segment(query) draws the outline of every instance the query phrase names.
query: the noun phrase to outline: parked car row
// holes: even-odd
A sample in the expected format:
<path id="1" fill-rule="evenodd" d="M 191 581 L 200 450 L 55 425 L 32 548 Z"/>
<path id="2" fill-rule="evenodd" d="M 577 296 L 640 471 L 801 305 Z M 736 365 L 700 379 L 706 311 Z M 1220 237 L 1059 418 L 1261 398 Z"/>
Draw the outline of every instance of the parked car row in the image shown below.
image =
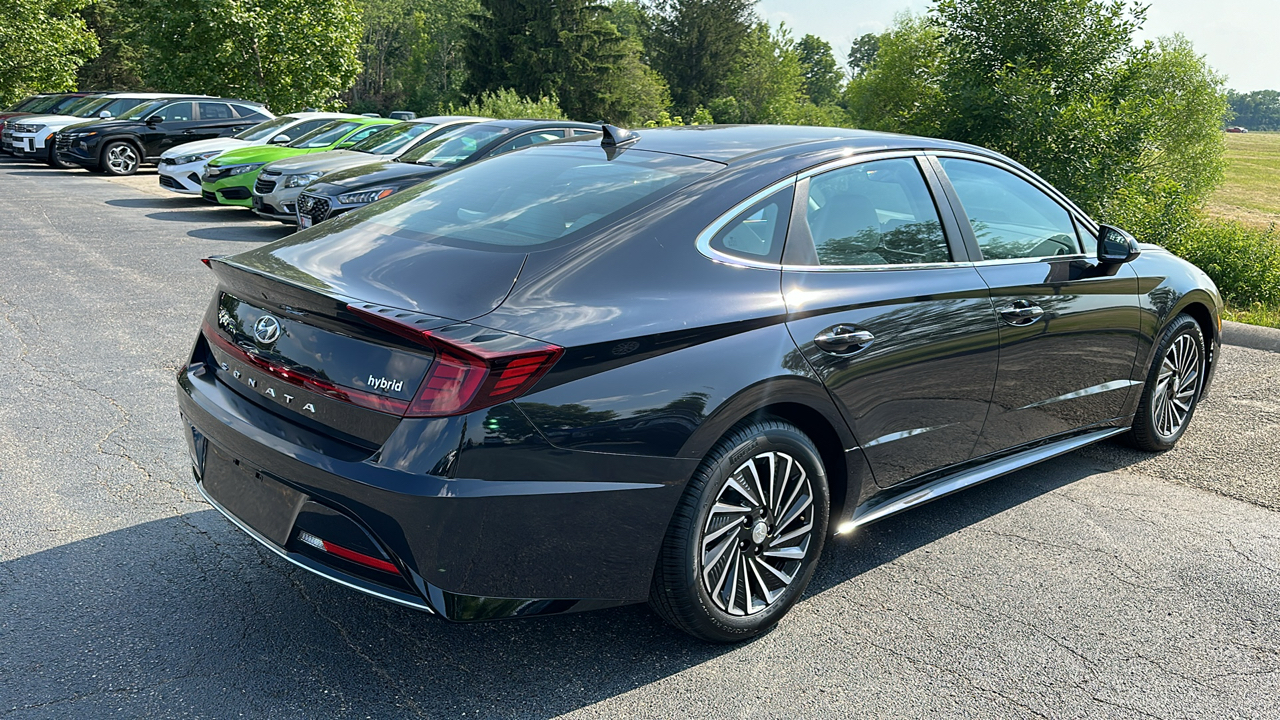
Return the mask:
<path id="1" fill-rule="evenodd" d="M 386 197 L 452 168 L 543 142 L 601 132 L 598 125 L 566 121 L 504 120 L 458 116 L 413 118 L 411 113 L 393 113 L 390 119 L 331 112 L 298 112 L 276 117 L 257 102 L 203 96 L 145 93 L 73 93 L 33 98 L 16 106 L 4 125 L 1 150 L 17 156 L 42 159 L 57 169 L 80 167 L 113 175 L 131 175 L 144 165 L 159 165 L 159 185 L 175 193 L 197 195 L 210 202 L 250 208 L 261 217 L 306 227 Z"/>

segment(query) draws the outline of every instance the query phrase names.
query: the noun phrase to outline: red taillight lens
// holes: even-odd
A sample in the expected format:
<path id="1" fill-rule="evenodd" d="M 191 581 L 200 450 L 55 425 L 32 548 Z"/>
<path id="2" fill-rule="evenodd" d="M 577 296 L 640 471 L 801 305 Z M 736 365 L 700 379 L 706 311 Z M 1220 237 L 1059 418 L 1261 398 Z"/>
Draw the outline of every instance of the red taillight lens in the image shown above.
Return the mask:
<path id="1" fill-rule="evenodd" d="M 437 417 L 462 414 L 494 405 L 519 397 L 535 384 L 558 360 L 564 352 L 561 347 L 476 328 L 476 335 L 496 336 L 507 342 L 491 347 L 458 338 L 457 333 L 447 333 L 451 328 L 423 329 L 414 325 L 410 313 L 386 313 L 350 305 L 348 309 L 371 324 L 434 350 L 437 356 L 404 415 L 408 417 Z"/>

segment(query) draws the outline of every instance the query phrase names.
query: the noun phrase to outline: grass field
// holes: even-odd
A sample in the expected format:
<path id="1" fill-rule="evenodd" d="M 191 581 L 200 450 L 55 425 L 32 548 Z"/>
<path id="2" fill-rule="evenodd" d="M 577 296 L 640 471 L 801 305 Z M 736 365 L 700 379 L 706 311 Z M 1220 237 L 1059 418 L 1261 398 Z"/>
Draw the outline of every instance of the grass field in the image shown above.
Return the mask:
<path id="1" fill-rule="evenodd" d="M 1280 226 L 1280 133 L 1247 133 L 1226 135 L 1228 166 L 1224 182 L 1211 199 L 1206 210 L 1211 217 L 1235 220 L 1264 228 L 1274 224 Z"/>

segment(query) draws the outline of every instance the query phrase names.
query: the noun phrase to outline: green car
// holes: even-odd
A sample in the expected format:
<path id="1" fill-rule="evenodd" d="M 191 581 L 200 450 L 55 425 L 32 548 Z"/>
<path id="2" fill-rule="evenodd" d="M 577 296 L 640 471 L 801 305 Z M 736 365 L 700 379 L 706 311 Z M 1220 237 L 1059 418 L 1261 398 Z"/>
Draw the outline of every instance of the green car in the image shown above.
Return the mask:
<path id="1" fill-rule="evenodd" d="M 284 158 L 345 148 L 400 121 L 390 119 L 354 116 L 330 122 L 284 145 L 270 145 L 246 147 L 228 151 L 210 160 L 201 179 L 202 195 L 205 200 L 222 204 L 248 207 L 252 206 L 252 187 L 263 165 Z"/>

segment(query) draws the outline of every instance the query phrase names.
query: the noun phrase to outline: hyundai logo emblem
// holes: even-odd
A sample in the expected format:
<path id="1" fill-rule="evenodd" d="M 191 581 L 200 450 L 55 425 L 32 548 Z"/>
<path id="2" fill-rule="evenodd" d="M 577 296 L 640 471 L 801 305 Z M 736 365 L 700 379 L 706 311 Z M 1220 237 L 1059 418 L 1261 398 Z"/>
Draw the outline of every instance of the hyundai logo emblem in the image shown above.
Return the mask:
<path id="1" fill-rule="evenodd" d="M 272 343 L 279 337 L 281 330 L 280 324 L 278 320 L 272 316 L 268 315 L 263 315 L 254 323 L 254 336 L 261 344 L 268 344 Z"/>

